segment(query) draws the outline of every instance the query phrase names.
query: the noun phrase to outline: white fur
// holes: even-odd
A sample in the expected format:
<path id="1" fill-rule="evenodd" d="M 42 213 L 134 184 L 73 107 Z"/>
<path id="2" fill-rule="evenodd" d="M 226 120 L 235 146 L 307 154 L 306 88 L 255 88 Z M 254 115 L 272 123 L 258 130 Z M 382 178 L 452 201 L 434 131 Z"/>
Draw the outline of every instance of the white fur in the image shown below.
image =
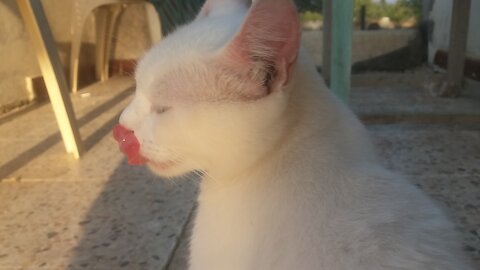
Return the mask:
<path id="1" fill-rule="evenodd" d="M 189 25 L 179 29 L 147 54 L 139 65 L 137 73 L 137 92 L 134 100 L 121 116 L 121 124 L 134 130 L 141 143 L 141 153 L 151 160 L 151 168 L 162 176 L 177 176 L 193 170 L 205 171 L 191 244 L 190 270 L 319 270 L 374 270 L 378 269 L 433 270 L 462 270 L 471 269 L 462 254 L 453 227 L 435 205 L 409 182 L 383 168 L 376 159 L 364 128 L 350 111 L 330 94 L 305 52 L 301 51 L 290 83 L 284 88 L 259 99 L 248 101 L 234 100 L 235 93 L 224 94 L 226 90 L 216 84 L 222 70 L 214 70 L 210 63 L 219 50 L 234 36 L 244 17 L 246 8 L 239 4 L 237 9 L 218 13 L 214 16 L 199 17 Z M 240 86 L 251 87 L 247 81 L 236 81 L 232 77 L 233 90 Z M 166 169 L 154 165 L 171 160 L 177 165 Z M 154 113 L 159 108 L 168 108 L 163 114 Z"/>

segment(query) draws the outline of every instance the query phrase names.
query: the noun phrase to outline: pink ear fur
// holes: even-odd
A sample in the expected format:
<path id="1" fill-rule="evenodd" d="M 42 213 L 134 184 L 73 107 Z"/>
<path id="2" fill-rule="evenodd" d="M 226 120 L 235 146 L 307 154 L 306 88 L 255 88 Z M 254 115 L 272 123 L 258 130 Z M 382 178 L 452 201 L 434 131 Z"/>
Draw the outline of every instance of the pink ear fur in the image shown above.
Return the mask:
<path id="1" fill-rule="evenodd" d="M 218 11 L 222 11 L 226 9 L 231 9 L 241 7 L 239 6 L 247 7 L 251 4 L 251 0 L 207 0 L 204 4 L 196 18 L 199 18 L 206 17 Z"/>
<path id="2" fill-rule="evenodd" d="M 274 86 L 283 86 L 287 84 L 291 78 L 293 71 L 293 67 L 297 57 L 300 44 L 300 25 L 296 9 L 291 0 L 259 0 L 254 2 L 241 28 L 230 42 L 224 49 L 222 53 L 227 61 L 241 65 L 247 68 L 263 67 L 263 72 L 270 75 Z"/>

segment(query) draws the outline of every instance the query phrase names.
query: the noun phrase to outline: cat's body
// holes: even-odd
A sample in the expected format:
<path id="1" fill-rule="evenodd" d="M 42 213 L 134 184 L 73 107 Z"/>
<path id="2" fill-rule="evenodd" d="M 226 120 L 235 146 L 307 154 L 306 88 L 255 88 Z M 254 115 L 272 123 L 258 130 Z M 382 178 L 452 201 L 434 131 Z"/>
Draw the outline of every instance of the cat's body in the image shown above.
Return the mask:
<path id="1" fill-rule="evenodd" d="M 327 91 L 321 80 L 315 74 L 315 67 L 301 53 L 292 91 L 292 104 L 288 113 L 291 117 L 287 134 L 263 157 L 250 169 L 220 184 L 207 178 L 202 184 L 197 215 L 191 241 L 191 270 L 219 269 L 238 270 L 254 269 L 265 270 L 311 270 L 315 269 L 336 270 L 419 269 L 426 270 L 468 269 L 465 258 L 461 256 L 459 243 L 453 227 L 430 200 L 408 181 L 382 168 L 372 155 L 370 143 L 363 127 L 352 114 L 344 109 Z"/>
<path id="2" fill-rule="evenodd" d="M 374 155 L 366 131 L 353 114 L 329 92 L 306 53 L 298 49 L 299 44 L 298 26 L 282 25 L 282 32 L 263 28 L 261 16 L 269 8 L 277 9 L 273 13 L 285 20 L 295 20 L 289 0 L 260 0 L 252 7 L 243 23 L 248 1 L 234 0 L 217 1 L 209 0 L 198 18 L 191 25 L 181 29 L 149 53 L 141 63 L 137 74 L 138 90 L 135 99 L 122 116 L 121 123 L 134 131 L 142 146 L 141 153 L 149 159 L 152 169 L 161 175 L 174 176 L 196 169 L 205 171 L 191 243 L 190 270 L 375 270 L 379 269 L 432 270 L 471 270 L 462 254 L 453 227 L 435 205 L 409 182 L 383 168 Z M 192 50 L 179 55 L 180 60 L 173 58 L 175 49 L 183 46 Z M 274 35 L 259 45 L 251 43 L 265 35 Z M 288 35 L 281 38 L 274 36 L 284 32 Z M 272 23 L 283 24 L 274 18 Z"/>

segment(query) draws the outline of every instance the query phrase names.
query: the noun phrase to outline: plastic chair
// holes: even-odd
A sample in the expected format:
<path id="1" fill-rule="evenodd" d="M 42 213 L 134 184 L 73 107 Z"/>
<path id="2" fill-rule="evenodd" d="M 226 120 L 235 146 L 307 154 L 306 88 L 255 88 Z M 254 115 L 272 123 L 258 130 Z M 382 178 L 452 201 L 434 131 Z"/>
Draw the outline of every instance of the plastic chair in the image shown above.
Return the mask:
<path id="1" fill-rule="evenodd" d="M 72 38 L 70 58 L 70 83 L 72 92 L 77 92 L 78 84 L 78 74 L 79 60 L 82 37 L 86 20 L 90 14 L 94 13 L 95 17 L 96 32 L 96 41 L 95 64 L 96 76 L 98 80 L 103 81 L 108 80 L 109 59 L 111 47 L 112 35 L 114 28 L 123 9 L 132 4 L 144 4 L 148 22 L 150 35 L 152 43 L 160 41 L 162 34 L 160 18 L 153 5 L 147 0 L 74 0 L 73 14 L 73 18 L 71 30 Z"/>
<path id="2" fill-rule="evenodd" d="M 41 2 L 37 0 L 16 0 L 26 28 L 28 32 L 39 63 L 40 69 L 46 84 L 48 93 L 59 129 L 67 152 L 73 154 L 74 158 L 79 158 L 84 150 L 83 144 L 81 139 L 77 122 L 68 90 L 68 85 L 53 36 Z"/>

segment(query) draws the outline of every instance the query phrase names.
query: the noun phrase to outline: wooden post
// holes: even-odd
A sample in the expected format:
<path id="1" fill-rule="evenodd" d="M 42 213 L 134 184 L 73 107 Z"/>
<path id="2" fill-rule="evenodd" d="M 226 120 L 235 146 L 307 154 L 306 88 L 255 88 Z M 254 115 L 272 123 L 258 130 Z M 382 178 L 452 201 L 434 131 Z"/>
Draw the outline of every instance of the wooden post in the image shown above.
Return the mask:
<path id="1" fill-rule="evenodd" d="M 76 158 L 79 158 L 83 150 L 76 120 L 68 91 L 69 89 L 58 54 L 56 46 L 40 1 L 38 0 L 17 0 L 17 4 L 24 21 L 27 31 L 28 31 L 39 62 L 41 71 L 45 81 L 50 99 L 66 150 Z"/>
<path id="2" fill-rule="evenodd" d="M 447 88 L 441 95 L 445 97 L 458 97 L 461 93 L 464 71 L 466 46 L 468 34 L 468 27 L 469 21 L 471 0 L 454 0 L 453 5 L 451 26 L 450 33 L 450 42 L 448 56 L 448 68 L 447 66 L 448 79 Z"/>
<path id="3" fill-rule="evenodd" d="M 326 84 L 329 86 L 331 77 L 331 50 L 332 34 L 331 36 L 332 30 L 332 0 L 323 0 L 322 10 L 323 12 L 323 24 L 322 29 L 323 35 L 322 70 L 322 74 Z"/>
<path id="4" fill-rule="evenodd" d="M 331 65 L 332 69 L 331 80 L 331 90 L 340 98 L 347 103 L 351 85 L 351 67 L 352 45 L 352 31 L 353 25 L 352 21 L 353 17 L 353 0 L 343 0 L 341 1 L 333 1 L 332 10 L 332 44 Z"/>

